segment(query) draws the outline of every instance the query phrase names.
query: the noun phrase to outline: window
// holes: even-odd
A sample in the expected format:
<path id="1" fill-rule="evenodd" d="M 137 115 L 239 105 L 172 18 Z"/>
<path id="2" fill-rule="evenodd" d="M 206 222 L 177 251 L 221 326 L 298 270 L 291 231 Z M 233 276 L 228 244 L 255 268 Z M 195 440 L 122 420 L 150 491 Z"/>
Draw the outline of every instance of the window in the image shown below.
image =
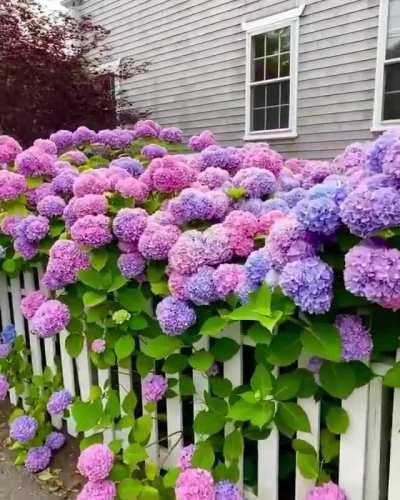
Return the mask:
<path id="1" fill-rule="evenodd" d="M 377 61 L 373 129 L 378 130 L 386 129 L 400 124 L 400 0 L 381 0 L 379 23 Z"/>
<path id="2" fill-rule="evenodd" d="M 303 11 L 304 5 L 300 7 L 262 20 L 242 24 L 243 28 L 246 32 L 247 39 L 246 60 L 246 107 L 245 140 L 253 140 L 271 138 L 296 137 L 297 68 L 298 34 L 299 17 Z"/>

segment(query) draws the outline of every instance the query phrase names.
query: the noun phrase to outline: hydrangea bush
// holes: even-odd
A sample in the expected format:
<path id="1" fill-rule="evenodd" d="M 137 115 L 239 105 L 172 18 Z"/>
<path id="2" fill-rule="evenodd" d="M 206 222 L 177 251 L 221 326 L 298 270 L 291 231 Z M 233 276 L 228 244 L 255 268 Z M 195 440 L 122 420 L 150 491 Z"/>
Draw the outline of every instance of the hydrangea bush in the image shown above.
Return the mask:
<path id="1" fill-rule="evenodd" d="M 30 376 L 34 381 L 27 396 L 31 410 L 14 414 L 10 435 L 23 449 L 20 458 L 32 472 L 43 468 L 64 441 L 33 408 L 39 397 L 42 414 L 59 415 L 70 412 L 78 431 L 92 433 L 81 441 L 82 454 L 77 467 L 88 481 L 78 498 L 158 498 L 235 500 L 244 497 L 236 485 L 244 439 L 265 439 L 274 426 L 292 442 L 300 472 L 320 485 L 309 493 L 310 500 L 326 494 L 343 499 L 346 494 L 330 481 L 331 464 L 337 460 L 339 435 L 347 430 L 348 417 L 339 402 L 375 376 L 367 362 L 395 352 L 399 344 L 396 327 L 400 305 L 400 130 L 390 130 L 371 144 L 353 144 L 331 162 L 286 159 L 266 144 L 250 144 L 240 148 L 219 146 L 209 130 L 184 142 L 183 132 L 174 127 L 162 128 L 152 120 L 143 120 L 132 129 L 59 131 L 24 151 L 9 136 L 0 137 L 1 269 L 10 275 L 44 264 L 42 283 L 49 291 L 48 297 L 36 292 L 25 297 L 20 306 L 33 334 L 46 339 L 68 330 L 66 345 L 70 357 L 77 357 L 87 342 L 92 364 L 99 369 L 119 366 L 132 369 L 145 380 L 141 389 L 135 386 L 120 402 L 118 389 L 112 382 L 102 389 L 94 385 L 89 402 L 74 398 L 62 388 L 60 375 L 31 376 L 18 338 L 13 346 L 0 347 L 0 396 L 12 386 L 23 396 Z M 200 438 L 196 445 L 185 442 L 180 462 L 167 472 L 148 459 L 153 412 L 164 398 L 195 396 L 204 402 L 194 421 L 193 430 Z M 220 364 L 232 358 L 241 347 L 228 333 L 240 322 L 243 334 L 254 347 L 254 361 L 248 381 L 236 387 L 221 375 Z M 321 455 L 306 442 L 294 438 L 297 431 L 310 432 L 310 424 L 296 397 L 322 399 L 324 424 Z M 129 444 L 118 439 L 105 446 L 102 433 L 107 429 L 128 430 Z M 209 379 L 208 390 L 196 396 L 190 370 L 196 370 Z M 382 381 L 390 387 L 400 386 L 400 365 L 394 364 Z M 135 412 L 140 392 L 146 406 L 142 416 Z M 203 336 L 212 338 L 209 349 L 195 347 Z M 311 359 L 308 368 L 296 367 L 302 353 Z M 220 437 L 227 423 L 230 430 L 224 441 Z M 278 376 L 275 367 L 285 367 Z"/>

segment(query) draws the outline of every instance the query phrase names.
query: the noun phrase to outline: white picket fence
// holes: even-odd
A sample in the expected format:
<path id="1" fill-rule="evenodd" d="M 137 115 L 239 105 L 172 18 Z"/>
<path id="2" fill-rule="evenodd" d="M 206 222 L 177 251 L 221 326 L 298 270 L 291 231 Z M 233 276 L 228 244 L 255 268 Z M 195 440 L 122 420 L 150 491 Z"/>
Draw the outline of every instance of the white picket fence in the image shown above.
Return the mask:
<path id="1" fill-rule="evenodd" d="M 370 384 L 355 391 L 343 404 L 350 418 L 350 428 L 340 439 L 339 482 L 347 494 L 349 500 L 400 500 L 400 475 L 398 471 L 400 464 L 400 390 L 394 390 L 393 409 L 391 403 L 391 390 L 383 387 L 379 378 L 375 378 Z M 75 360 L 71 359 L 64 348 L 68 333 L 64 332 L 57 338 L 42 340 L 29 333 L 28 326 L 20 311 L 20 299 L 27 293 L 37 289 L 41 270 L 37 272 L 27 271 L 20 276 L 10 279 L 0 272 L 0 311 L 2 328 L 11 323 L 15 324 L 17 333 L 24 336 L 30 347 L 32 368 L 35 374 L 41 374 L 46 366 L 55 369 L 55 355 L 59 355 L 65 388 L 75 395 L 78 391 L 83 400 L 88 400 L 92 383 L 104 386 L 110 376 L 110 370 L 95 370 L 90 362 L 87 345 Z M 158 422 L 155 418 L 150 443 L 156 443 L 148 448 L 149 459 L 166 466 L 176 466 L 182 444 L 181 435 L 185 416 L 180 396 L 167 399 L 166 408 L 166 422 L 168 441 L 158 444 Z M 255 491 L 245 490 L 247 500 L 279 500 L 279 435 L 274 429 L 268 439 L 258 442 L 258 483 Z M 299 433 L 298 437 L 309 442 L 318 450 L 320 441 L 320 404 L 310 397 L 298 401 L 308 415 L 312 433 Z M 243 347 L 233 358 L 223 365 L 223 374 L 235 386 L 242 384 L 243 364 Z M 119 392 L 121 400 L 134 387 L 130 369 L 118 367 Z M 295 494 L 293 500 L 304 500 L 312 483 L 304 479 L 296 469 Z M 193 371 L 193 379 L 198 395 L 208 388 L 208 382 L 203 373 Z M 241 344 L 242 340 L 239 326 L 232 326 L 224 333 Z M 116 431 L 116 436 L 110 429 L 104 439 L 126 438 L 126 431 Z M 195 416 L 203 407 L 203 403 L 194 396 L 193 411 Z M 388 368 L 384 363 L 372 366 L 375 373 L 384 374 Z M 66 421 L 67 431 L 72 435 L 76 435 L 72 419 Z M 209 339 L 202 338 L 196 348 L 207 348 Z M 18 402 L 14 391 L 9 396 L 14 405 Z M 57 428 L 63 426 L 59 418 L 52 421 Z M 300 361 L 299 366 L 305 366 L 307 362 L 305 358 Z"/>

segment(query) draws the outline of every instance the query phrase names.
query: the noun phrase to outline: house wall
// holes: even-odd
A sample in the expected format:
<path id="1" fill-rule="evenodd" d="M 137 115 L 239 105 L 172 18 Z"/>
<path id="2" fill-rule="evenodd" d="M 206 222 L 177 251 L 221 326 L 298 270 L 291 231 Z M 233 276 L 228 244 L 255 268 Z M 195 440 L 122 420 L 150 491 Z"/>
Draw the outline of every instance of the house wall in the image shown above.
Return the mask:
<path id="1" fill-rule="evenodd" d="M 123 87 L 139 109 L 150 109 L 153 118 L 163 124 L 180 126 L 188 136 L 207 128 L 213 130 L 222 144 L 241 144 L 244 134 L 245 106 L 245 35 L 241 27 L 242 21 L 252 21 L 293 8 L 299 3 L 294 0 L 275 1 L 271 0 L 84 0 L 79 8 L 83 14 L 89 14 L 111 31 L 108 42 L 116 59 L 133 55 L 138 62 L 151 61 L 150 71 L 123 83 Z M 376 55 L 379 0 L 305 0 L 306 7 L 300 21 L 298 108 L 298 138 L 269 141 L 275 148 L 288 155 L 306 158 L 332 158 L 350 142 L 372 139 L 371 133 Z"/>

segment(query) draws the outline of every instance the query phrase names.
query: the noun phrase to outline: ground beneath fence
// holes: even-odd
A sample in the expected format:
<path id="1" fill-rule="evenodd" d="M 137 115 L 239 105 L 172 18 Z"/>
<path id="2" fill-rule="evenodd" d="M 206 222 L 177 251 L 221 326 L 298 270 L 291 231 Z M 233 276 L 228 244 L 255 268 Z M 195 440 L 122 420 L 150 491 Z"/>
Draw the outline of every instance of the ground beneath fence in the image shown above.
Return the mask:
<path id="1" fill-rule="evenodd" d="M 82 477 L 76 472 L 75 467 L 79 453 L 77 442 L 69 438 L 67 445 L 54 456 L 50 469 L 36 475 L 27 472 L 23 467 L 14 465 L 15 452 L 11 452 L 6 446 L 6 442 L 8 435 L 8 427 L 7 423 L 11 408 L 8 403 L 0 402 L 0 499 L 15 500 L 37 500 L 74 499 L 83 481 Z"/>

